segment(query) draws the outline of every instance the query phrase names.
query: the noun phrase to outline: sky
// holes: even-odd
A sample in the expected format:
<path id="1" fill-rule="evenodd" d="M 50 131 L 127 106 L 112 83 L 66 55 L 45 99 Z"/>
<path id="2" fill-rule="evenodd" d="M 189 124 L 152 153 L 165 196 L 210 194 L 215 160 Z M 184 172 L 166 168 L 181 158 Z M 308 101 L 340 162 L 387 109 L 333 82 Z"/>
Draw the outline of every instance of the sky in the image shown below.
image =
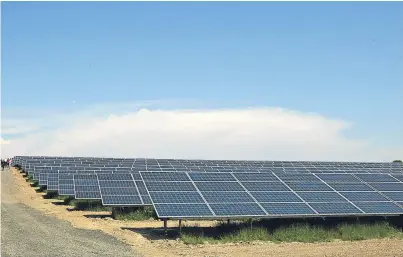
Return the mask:
<path id="1" fill-rule="evenodd" d="M 1 2 L 1 142 L 2 156 L 33 155 L 225 159 L 389 161 L 403 157 L 403 3 L 397 2 L 118 2 Z"/>

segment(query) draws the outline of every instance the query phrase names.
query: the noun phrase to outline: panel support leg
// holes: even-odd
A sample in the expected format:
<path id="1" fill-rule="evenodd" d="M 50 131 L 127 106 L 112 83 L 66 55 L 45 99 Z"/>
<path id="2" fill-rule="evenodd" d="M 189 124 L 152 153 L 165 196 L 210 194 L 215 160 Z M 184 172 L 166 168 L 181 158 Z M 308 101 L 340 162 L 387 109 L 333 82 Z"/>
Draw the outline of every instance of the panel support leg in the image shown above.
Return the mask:
<path id="1" fill-rule="evenodd" d="M 230 219 L 228 219 L 227 222 L 227 224 L 230 224 Z"/>
<path id="2" fill-rule="evenodd" d="M 167 236 L 167 219 L 163 219 L 164 225 L 164 235 Z"/>
<path id="3" fill-rule="evenodd" d="M 179 233 L 181 236 L 182 230 L 182 221 L 180 218 L 179 223 Z"/>
<path id="4" fill-rule="evenodd" d="M 250 228 L 252 231 L 253 227 L 253 219 L 250 219 Z"/>

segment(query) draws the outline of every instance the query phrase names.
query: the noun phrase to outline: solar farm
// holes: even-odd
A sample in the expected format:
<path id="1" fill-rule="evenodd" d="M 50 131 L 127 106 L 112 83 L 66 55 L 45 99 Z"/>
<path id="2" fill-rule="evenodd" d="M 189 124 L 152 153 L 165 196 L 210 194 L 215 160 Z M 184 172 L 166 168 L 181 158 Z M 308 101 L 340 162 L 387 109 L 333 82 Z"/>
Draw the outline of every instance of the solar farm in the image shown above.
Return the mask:
<path id="1" fill-rule="evenodd" d="M 77 199 L 100 200 L 104 206 L 121 207 L 142 207 L 149 206 L 153 208 L 158 218 L 164 221 L 169 220 L 220 220 L 289 218 L 326 217 L 397 216 L 403 214 L 403 165 L 399 163 L 309 162 L 253 161 L 178 160 L 174 159 L 129 159 L 107 158 L 15 156 L 12 165 L 20 168 L 49 191 L 55 191 L 59 195 L 71 196 Z"/>

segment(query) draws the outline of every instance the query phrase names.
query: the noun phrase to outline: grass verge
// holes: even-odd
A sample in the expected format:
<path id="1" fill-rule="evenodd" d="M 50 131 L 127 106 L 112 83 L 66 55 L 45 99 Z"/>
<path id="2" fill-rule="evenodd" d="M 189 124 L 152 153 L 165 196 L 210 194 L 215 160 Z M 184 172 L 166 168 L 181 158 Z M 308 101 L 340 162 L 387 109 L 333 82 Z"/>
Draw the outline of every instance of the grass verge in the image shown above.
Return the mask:
<path id="1" fill-rule="evenodd" d="M 341 240 L 348 241 L 363 240 L 379 238 L 396 238 L 403 239 L 403 234 L 402 227 L 397 226 L 395 223 L 389 221 L 363 222 L 358 221 L 354 222 L 345 222 L 329 224 L 316 224 L 312 222 L 297 222 L 292 224 L 280 225 L 267 224 L 267 222 L 257 222 L 252 229 L 249 223 L 242 222 L 233 224 L 221 223 L 214 228 L 184 227 L 180 236 L 182 241 L 186 244 L 203 244 L 208 243 L 212 244 L 242 242 L 262 241 L 283 242 L 302 242 L 306 243 L 323 242 L 327 242 L 335 240 Z"/>
<path id="2" fill-rule="evenodd" d="M 130 207 L 126 208 L 113 208 L 112 213 L 113 218 L 117 220 L 134 220 L 138 221 L 145 220 L 155 219 L 157 218 L 154 210 L 152 207 Z"/>

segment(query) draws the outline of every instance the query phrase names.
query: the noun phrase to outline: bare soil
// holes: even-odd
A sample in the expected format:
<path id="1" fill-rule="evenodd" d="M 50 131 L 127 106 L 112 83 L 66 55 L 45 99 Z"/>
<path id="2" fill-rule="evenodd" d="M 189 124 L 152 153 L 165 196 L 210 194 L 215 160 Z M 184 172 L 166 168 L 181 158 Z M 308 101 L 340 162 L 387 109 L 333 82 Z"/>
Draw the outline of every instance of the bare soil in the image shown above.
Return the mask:
<path id="1" fill-rule="evenodd" d="M 208 257 L 240 256 L 244 257 L 269 256 L 311 256 L 322 256 L 331 257 L 351 256 L 358 257 L 403 256 L 403 240 L 395 239 L 381 239 L 349 242 L 343 241 L 338 241 L 323 243 L 280 243 L 262 242 L 226 244 L 186 245 L 178 240 L 164 239 L 158 235 L 162 232 L 162 222 L 153 220 L 147 221 L 119 221 L 111 219 L 109 212 L 100 212 L 72 211 L 64 205 L 56 205 L 57 200 L 51 199 L 43 199 L 42 194 L 35 191 L 16 169 L 12 169 L 15 181 L 12 190 L 15 197 L 10 201 L 22 203 L 43 213 L 69 222 L 77 228 L 102 231 L 133 247 L 142 256 L 177 256 Z M 213 226 L 215 222 L 209 221 L 189 221 L 182 224 L 186 225 Z M 174 221 L 168 221 L 168 227 L 177 227 L 178 223 Z"/>

